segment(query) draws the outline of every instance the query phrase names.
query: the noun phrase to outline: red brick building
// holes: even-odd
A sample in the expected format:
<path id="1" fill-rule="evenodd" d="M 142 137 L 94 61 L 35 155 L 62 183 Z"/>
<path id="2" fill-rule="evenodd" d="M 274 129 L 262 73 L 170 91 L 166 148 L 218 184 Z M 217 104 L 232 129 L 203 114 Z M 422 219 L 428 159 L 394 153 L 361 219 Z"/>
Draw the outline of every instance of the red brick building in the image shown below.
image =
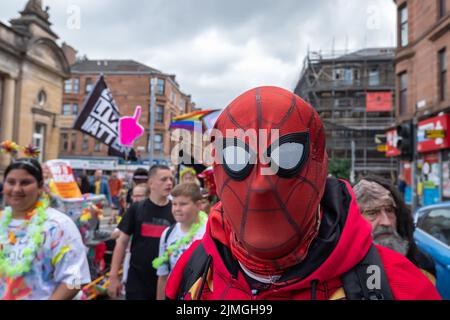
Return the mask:
<path id="1" fill-rule="evenodd" d="M 135 143 L 135 149 L 140 159 L 145 160 L 149 158 L 150 93 L 150 82 L 152 78 L 157 78 L 154 137 L 154 159 L 161 161 L 170 160 L 171 141 L 168 129 L 172 117 L 191 111 L 194 105 L 191 100 L 191 96 L 182 92 L 179 85 L 176 81 L 174 75 L 167 74 L 132 60 L 82 60 L 74 63 L 71 68 L 71 78 L 65 82 L 63 102 L 60 119 L 61 133 L 59 150 L 61 158 L 76 159 L 88 159 L 107 160 L 112 158 L 108 156 L 108 146 L 103 144 L 88 136 L 76 130 L 71 129 L 76 118 L 79 113 L 85 99 L 94 86 L 100 74 L 102 73 L 122 116 L 134 114 L 135 107 L 138 105 L 142 106 L 140 123 L 145 129 L 145 134 Z M 70 49 L 66 48 L 66 55 L 70 57 Z"/>
<path id="2" fill-rule="evenodd" d="M 450 164 L 450 85 L 448 67 L 450 60 L 450 0 L 394 0 L 397 6 L 398 17 L 397 28 L 398 41 L 395 61 L 396 83 L 396 122 L 399 124 L 411 121 L 414 128 L 416 157 L 417 177 L 417 189 L 420 195 L 419 204 L 427 204 L 450 198 L 449 168 Z M 410 164 L 405 162 L 403 168 L 409 181 Z M 440 136 L 430 137 L 431 130 L 440 131 Z M 396 139 L 392 139 L 391 143 L 395 143 Z"/>

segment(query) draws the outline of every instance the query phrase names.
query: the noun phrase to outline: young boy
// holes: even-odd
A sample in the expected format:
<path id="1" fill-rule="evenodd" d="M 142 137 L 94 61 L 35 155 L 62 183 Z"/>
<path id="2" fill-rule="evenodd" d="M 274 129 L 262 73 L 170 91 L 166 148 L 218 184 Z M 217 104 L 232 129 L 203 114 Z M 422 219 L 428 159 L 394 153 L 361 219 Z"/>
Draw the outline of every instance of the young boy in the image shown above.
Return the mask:
<path id="1" fill-rule="evenodd" d="M 202 239 L 205 229 L 207 218 L 207 214 L 201 211 L 200 212 L 202 196 L 199 186 L 195 183 L 184 183 L 175 187 L 172 192 L 172 213 L 177 223 L 170 227 L 166 228 L 161 237 L 159 249 L 159 257 L 153 261 L 153 265 L 157 270 L 158 279 L 157 290 L 157 299 L 161 300 L 165 299 L 165 288 L 170 272 L 183 252 L 189 248 L 194 240 Z"/>

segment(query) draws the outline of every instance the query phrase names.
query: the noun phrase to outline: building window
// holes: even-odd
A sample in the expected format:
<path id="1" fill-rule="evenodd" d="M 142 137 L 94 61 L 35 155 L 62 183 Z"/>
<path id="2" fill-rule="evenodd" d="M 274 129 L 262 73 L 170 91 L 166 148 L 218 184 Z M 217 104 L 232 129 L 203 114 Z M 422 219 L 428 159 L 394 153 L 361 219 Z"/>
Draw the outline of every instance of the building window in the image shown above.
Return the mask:
<path id="1" fill-rule="evenodd" d="M 340 82 L 340 84 L 347 85 L 352 85 L 353 83 L 353 77 L 357 78 L 359 77 L 359 73 L 356 69 L 355 72 L 350 68 L 345 68 L 341 69 L 335 69 L 333 72 L 333 79 Z"/>
<path id="2" fill-rule="evenodd" d="M 154 139 L 154 151 L 162 151 L 163 149 L 163 135 L 161 134 L 155 134 Z"/>
<path id="3" fill-rule="evenodd" d="M 157 95 L 164 95 L 165 89 L 165 80 L 163 79 L 158 78 L 157 83 L 157 89 L 156 91 Z"/>
<path id="4" fill-rule="evenodd" d="M 157 106 L 156 115 L 156 121 L 159 123 L 164 123 L 164 106 L 160 105 Z"/>
<path id="5" fill-rule="evenodd" d="M 405 72 L 403 73 L 402 73 L 398 76 L 399 78 L 399 114 L 404 116 L 407 112 L 407 92 L 408 82 L 407 73 Z"/>
<path id="6" fill-rule="evenodd" d="M 72 81 L 70 78 L 69 80 L 65 80 L 64 83 L 64 93 L 72 93 Z"/>
<path id="7" fill-rule="evenodd" d="M 85 91 L 86 93 L 90 93 L 92 91 L 93 87 L 92 79 L 91 78 L 87 78 L 86 80 Z"/>
<path id="8" fill-rule="evenodd" d="M 439 70 L 439 100 L 444 102 L 447 98 L 447 63 L 446 54 L 446 50 L 445 48 L 438 52 Z"/>
<path id="9" fill-rule="evenodd" d="M 41 163 L 43 160 L 44 155 L 45 137 L 45 126 L 46 125 L 37 123 L 35 126 L 35 129 L 33 135 L 33 145 L 40 150 L 40 153 L 38 159 Z"/>
<path id="10" fill-rule="evenodd" d="M 94 151 L 98 152 L 101 151 L 101 142 L 96 141 L 94 147 Z"/>
<path id="11" fill-rule="evenodd" d="M 83 137 L 82 150 L 84 151 L 88 150 L 88 146 L 89 140 L 87 135 L 83 135 Z"/>
<path id="12" fill-rule="evenodd" d="M 445 16 L 446 14 L 446 0 L 438 0 L 438 12 L 439 14 L 438 19 L 439 19 Z"/>
<path id="13" fill-rule="evenodd" d="M 172 92 L 172 102 L 175 106 L 176 104 L 176 93 Z"/>
<path id="14" fill-rule="evenodd" d="M 399 9 L 399 29 L 400 47 L 404 47 L 408 45 L 408 14 L 407 7 L 406 5 Z"/>
<path id="15" fill-rule="evenodd" d="M 61 133 L 61 137 L 60 144 L 61 142 L 60 148 L 63 152 L 67 152 L 69 148 L 69 144 L 68 133 Z"/>
<path id="16" fill-rule="evenodd" d="M 74 93 L 78 94 L 79 92 L 79 78 L 74 78 L 73 81 L 73 93 Z"/>
<path id="17" fill-rule="evenodd" d="M 379 72 L 378 68 L 371 68 L 369 71 L 369 86 L 378 86 L 379 84 Z"/>
<path id="18" fill-rule="evenodd" d="M 62 113 L 62 115 L 66 116 L 71 115 L 71 105 L 69 104 L 63 104 Z"/>
<path id="19" fill-rule="evenodd" d="M 47 100 L 47 96 L 44 90 L 41 90 L 38 94 L 38 103 L 40 106 L 44 106 Z"/>
<path id="20" fill-rule="evenodd" d="M 76 133 L 72 133 L 71 146 L 71 150 L 73 153 L 76 149 Z"/>
<path id="21" fill-rule="evenodd" d="M 73 104 L 72 107 L 72 114 L 74 115 L 78 115 L 78 110 L 79 112 L 78 104 Z"/>
<path id="22" fill-rule="evenodd" d="M 178 106 L 180 111 L 183 113 L 185 112 L 185 101 L 184 99 L 180 99 L 178 102 Z"/>

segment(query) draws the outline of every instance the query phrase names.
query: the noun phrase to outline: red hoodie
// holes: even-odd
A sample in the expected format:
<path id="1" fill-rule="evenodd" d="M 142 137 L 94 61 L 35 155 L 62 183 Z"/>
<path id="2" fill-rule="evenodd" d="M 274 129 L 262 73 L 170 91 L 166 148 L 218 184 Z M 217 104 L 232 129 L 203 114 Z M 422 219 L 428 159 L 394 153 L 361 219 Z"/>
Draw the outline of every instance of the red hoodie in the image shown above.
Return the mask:
<path id="1" fill-rule="evenodd" d="M 338 214 L 345 216 L 342 230 L 334 245 L 334 249 L 318 264 L 317 268 L 305 277 L 290 278 L 273 284 L 267 289 L 257 292 L 252 290 L 247 281 L 241 268 L 233 274 L 217 248 L 221 246 L 229 247 L 230 230 L 222 216 L 220 203 L 215 206 L 210 215 L 205 235 L 202 242 L 207 255 L 211 256 L 212 261 L 200 299 L 209 300 L 266 300 L 273 299 L 292 300 L 308 300 L 312 298 L 312 282 L 316 281 L 315 299 L 324 300 L 345 298 L 342 287 L 341 276 L 355 266 L 364 258 L 372 243 L 371 226 L 361 215 L 350 185 L 346 182 L 334 180 L 333 188 L 342 190 L 334 190 L 338 196 L 329 196 L 325 194 L 322 203 L 322 208 L 340 208 Z M 389 283 L 393 298 L 397 300 L 413 300 L 440 299 L 438 292 L 429 280 L 407 259 L 401 255 L 387 248 L 376 246 L 382 260 Z M 166 296 L 170 299 L 175 299 L 178 294 L 183 272 L 192 253 L 201 241 L 196 241 L 179 259 L 168 280 L 166 288 Z M 196 297 L 203 279 L 199 278 L 184 299 L 192 299 Z M 326 203 L 339 201 L 343 192 L 348 199 L 347 205 Z M 334 209 L 324 209 L 324 214 L 328 214 Z"/>

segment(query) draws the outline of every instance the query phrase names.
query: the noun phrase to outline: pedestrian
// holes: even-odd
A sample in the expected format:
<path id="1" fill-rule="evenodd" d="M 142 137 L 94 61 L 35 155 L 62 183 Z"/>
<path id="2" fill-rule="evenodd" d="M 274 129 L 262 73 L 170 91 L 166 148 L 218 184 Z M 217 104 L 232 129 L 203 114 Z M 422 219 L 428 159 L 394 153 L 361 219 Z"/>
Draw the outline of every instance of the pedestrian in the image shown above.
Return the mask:
<path id="1" fill-rule="evenodd" d="M 193 241 L 201 239 L 204 235 L 207 218 L 207 214 L 201 210 L 201 203 L 202 197 L 200 187 L 195 183 L 191 182 L 177 185 L 172 192 L 172 212 L 176 223 L 165 229 L 160 239 L 159 252 L 159 256 L 153 262 L 153 266 L 157 271 L 158 278 L 157 295 L 157 300 L 164 300 L 165 296 L 164 292 L 168 277 L 175 264 L 183 252 L 187 250 Z"/>
<path id="2" fill-rule="evenodd" d="M 212 206 L 210 196 L 211 198 L 209 191 L 203 188 L 201 188 L 201 192 L 202 198 L 200 201 L 200 210 L 206 213 L 207 214 L 209 214 Z"/>
<path id="3" fill-rule="evenodd" d="M 114 209 L 119 209 L 120 207 L 120 196 L 123 185 L 123 184 L 122 180 L 118 178 L 117 173 L 116 171 L 113 171 L 108 181 L 109 187 L 110 190 L 112 203 L 114 207 Z"/>
<path id="4" fill-rule="evenodd" d="M 87 194 L 94 193 L 94 190 L 92 186 L 91 186 L 87 177 L 85 174 L 81 174 L 81 175 L 76 176 L 76 180 L 79 188 L 82 194 Z"/>
<path id="5" fill-rule="evenodd" d="M 90 282 L 89 268 L 86 253 L 79 231 L 73 221 L 66 215 L 54 209 L 49 207 L 48 198 L 44 191 L 44 180 L 41 166 L 37 160 L 23 158 L 14 161 L 6 168 L 4 176 L 4 193 L 7 206 L 4 211 L 0 213 L 0 265 L 0 299 L 13 300 L 19 299 L 34 300 L 50 299 L 55 300 L 73 299 L 82 285 Z"/>
<path id="6" fill-rule="evenodd" d="M 214 176 L 220 201 L 211 211 L 203 240 L 195 241 L 180 258 L 171 273 L 166 286 L 166 297 L 171 299 L 233 300 L 297 299 L 301 300 L 356 299 L 360 300 L 417 299 L 440 299 L 435 287 L 414 265 L 397 252 L 372 244 L 371 228 L 361 215 L 348 182 L 327 176 L 327 155 L 325 149 L 325 130 L 319 115 L 309 104 L 289 91 L 275 87 L 259 87 L 246 92 L 234 100 L 217 119 L 214 128 Z M 374 266 L 380 279 L 379 286 L 370 286 Z"/>
<path id="7" fill-rule="evenodd" d="M 128 272 L 126 288 L 126 300 L 152 300 L 156 299 L 156 294 L 157 280 L 156 271 L 152 267 L 152 260 L 158 256 L 159 242 L 161 235 L 165 228 L 171 225 L 175 222 L 171 212 L 171 204 L 169 196 L 173 186 L 173 177 L 169 167 L 162 165 L 155 165 L 150 169 L 149 174 L 148 184 L 150 191 L 149 197 L 143 201 L 133 203 L 127 211 L 121 221 L 118 227 L 121 231 L 114 250 L 112 261 L 110 276 L 110 283 L 108 287 L 108 292 L 111 297 L 116 297 L 120 294 L 122 285 L 118 275 L 131 236 L 132 237 L 131 250 L 130 268 Z"/>
<path id="8" fill-rule="evenodd" d="M 403 200 L 404 198 L 405 192 L 407 185 L 403 174 L 400 174 L 398 177 L 398 183 L 397 181 L 398 189 L 398 190 Z"/>
<path id="9" fill-rule="evenodd" d="M 188 167 L 187 167 L 180 172 L 180 184 L 183 183 L 191 183 L 189 182 L 196 183 L 199 187 L 200 185 L 200 181 L 198 180 L 196 172 L 194 168 Z"/>
<path id="10" fill-rule="evenodd" d="M 397 192 L 390 182 L 380 177 L 369 175 L 360 180 L 353 188 L 358 205 L 363 216 L 372 226 L 372 234 L 374 243 L 384 246 L 398 252 L 407 258 L 415 265 L 435 284 L 436 279 L 436 273 L 435 264 L 433 260 L 430 256 L 419 249 L 415 243 L 413 235 L 415 229 L 411 211 Z"/>
<path id="11" fill-rule="evenodd" d="M 95 194 L 100 195 L 98 194 L 103 194 L 105 197 L 107 201 L 110 206 L 113 206 L 110 189 L 109 186 L 107 179 L 103 175 L 103 170 L 96 170 L 94 174 L 93 181 L 91 181 L 91 184 L 93 188 Z"/>
<path id="12" fill-rule="evenodd" d="M 141 184 L 147 184 L 148 180 L 148 172 L 149 171 L 144 168 L 138 168 L 133 172 L 132 184 L 131 188 L 128 190 L 126 198 L 127 207 L 129 207 L 132 203 L 133 202 L 132 198 L 132 194 L 134 186 Z"/>

